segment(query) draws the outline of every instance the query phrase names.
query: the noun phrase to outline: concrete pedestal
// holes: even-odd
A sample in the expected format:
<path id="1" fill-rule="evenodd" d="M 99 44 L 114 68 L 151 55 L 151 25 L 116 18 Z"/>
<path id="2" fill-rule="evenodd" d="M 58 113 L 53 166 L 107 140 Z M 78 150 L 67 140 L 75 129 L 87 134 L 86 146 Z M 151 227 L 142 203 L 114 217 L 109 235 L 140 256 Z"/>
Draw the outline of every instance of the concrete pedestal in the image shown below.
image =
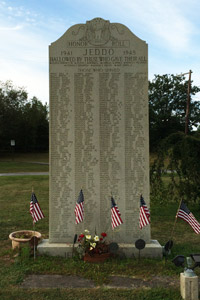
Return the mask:
<path id="1" fill-rule="evenodd" d="M 59 243 L 49 243 L 49 240 L 45 239 L 37 246 L 38 253 L 43 254 L 47 254 L 53 256 L 72 257 L 73 244 Z M 147 243 L 144 249 L 140 251 L 140 257 L 158 258 L 162 258 L 162 247 L 158 242 L 157 240 L 151 240 L 151 241 L 148 245 Z M 119 254 L 121 254 L 127 257 L 133 257 L 138 258 L 139 256 L 139 250 L 135 248 L 135 244 L 119 244 Z"/>
<path id="2" fill-rule="evenodd" d="M 190 277 L 185 276 L 184 272 L 183 274 L 182 272 L 180 275 L 180 289 L 182 298 L 186 300 L 198 300 L 198 276 Z"/>

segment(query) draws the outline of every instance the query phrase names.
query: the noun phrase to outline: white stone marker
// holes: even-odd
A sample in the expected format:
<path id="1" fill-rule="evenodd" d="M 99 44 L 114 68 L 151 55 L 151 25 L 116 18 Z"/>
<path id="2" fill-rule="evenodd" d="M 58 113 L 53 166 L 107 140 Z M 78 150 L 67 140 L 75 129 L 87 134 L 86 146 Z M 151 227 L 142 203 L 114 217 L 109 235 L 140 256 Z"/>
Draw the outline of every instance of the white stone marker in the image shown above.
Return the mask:
<path id="1" fill-rule="evenodd" d="M 156 242 L 151 243 L 150 226 L 139 229 L 140 194 L 142 194 L 149 209 L 149 147 L 148 102 L 148 57 L 147 44 L 136 36 L 124 25 L 107 21 L 100 18 L 96 18 L 83 24 L 74 25 L 70 28 L 56 41 L 49 46 L 50 94 L 50 226 L 48 248 L 56 247 L 56 243 L 72 243 L 75 233 L 80 234 L 84 229 L 88 229 L 93 234 L 95 230 L 99 234 L 104 231 L 108 234 L 109 239 L 120 244 L 129 244 L 128 253 L 138 238 L 143 238 L 150 249 L 156 247 L 156 256 L 162 256 L 162 247 Z M 83 223 L 75 225 L 74 209 L 77 198 L 82 187 L 85 199 L 85 215 Z M 113 231 L 111 227 L 110 197 L 111 191 L 121 213 L 123 224 Z"/>
<path id="2" fill-rule="evenodd" d="M 183 274 L 182 272 L 180 275 L 180 285 L 181 295 L 183 299 L 188 300 L 197 300 L 199 299 L 198 294 L 198 276 L 190 277 L 185 276 L 184 272 Z"/>

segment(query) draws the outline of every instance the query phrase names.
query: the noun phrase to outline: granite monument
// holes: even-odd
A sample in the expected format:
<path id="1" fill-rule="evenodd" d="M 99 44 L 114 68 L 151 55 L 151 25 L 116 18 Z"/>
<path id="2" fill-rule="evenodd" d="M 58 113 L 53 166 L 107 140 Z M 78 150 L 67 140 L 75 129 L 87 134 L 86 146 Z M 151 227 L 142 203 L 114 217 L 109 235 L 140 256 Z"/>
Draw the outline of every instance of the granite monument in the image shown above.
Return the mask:
<path id="1" fill-rule="evenodd" d="M 134 243 L 139 237 L 146 241 L 146 256 L 160 256 L 162 251 L 158 241 L 151 241 L 150 225 L 140 229 L 139 224 L 140 196 L 142 194 L 149 209 L 149 141 L 148 108 L 148 48 L 146 43 L 131 32 L 126 26 L 99 18 L 96 18 L 85 23 L 72 26 L 56 41 L 51 44 L 49 48 L 50 98 L 50 192 L 49 196 L 50 214 L 49 240 L 45 240 L 39 247 L 39 251 L 62 255 L 70 255 L 70 248 L 75 233 L 80 234 L 85 229 L 99 233 L 105 231 L 108 235 L 108 239 L 118 243 L 122 251 L 130 257 L 134 250 Z M 81 188 L 83 191 L 85 200 L 84 205 L 84 221 L 76 226 L 74 212 L 76 201 Z M 123 224 L 113 230 L 111 226 L 111 203 L 110 198 L 112 193 L 121 213 Z"/>

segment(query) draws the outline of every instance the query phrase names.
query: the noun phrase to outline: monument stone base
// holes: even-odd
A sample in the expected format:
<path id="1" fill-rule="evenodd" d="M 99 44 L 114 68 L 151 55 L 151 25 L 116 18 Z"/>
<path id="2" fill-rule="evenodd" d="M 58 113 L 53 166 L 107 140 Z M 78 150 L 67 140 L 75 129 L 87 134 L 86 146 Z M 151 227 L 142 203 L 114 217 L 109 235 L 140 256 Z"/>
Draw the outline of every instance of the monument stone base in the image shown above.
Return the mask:
<path id="1" fill-rule="evenodd" d="M 162 247 L 157 240 L 151 240 L 150 243 L 146 244 L 145 248 L 139 252 L 140 251 L 136 248 L 134 244 L 119 244 L 119 255 L 131 258 L 131 257 L 136 258 L 140 257 L 157 258 L 162 258 Z M 61 243 L 49 243 L 49 239 L 44 239 L 37 247 L 38 252 L 41 254 L 47 254 L 51 256 L 53 256 L 72 257 L 73 249 L 73 244 Z"/>
<path id="2" fill-rule="evenodd" d="M 134 244 L 119 244 L 119 255 L 121 252 L 123 256 L 124 255 L 129 258 L 133 257 L 134 258 L 144 257 L 151 258 L 162 258 L 163 254 L 163 249 L 162 247 L 157 240 L 150 240 L 150 243 L 146 243 L 145 248 L 139 251 L 135 246 Z"/>

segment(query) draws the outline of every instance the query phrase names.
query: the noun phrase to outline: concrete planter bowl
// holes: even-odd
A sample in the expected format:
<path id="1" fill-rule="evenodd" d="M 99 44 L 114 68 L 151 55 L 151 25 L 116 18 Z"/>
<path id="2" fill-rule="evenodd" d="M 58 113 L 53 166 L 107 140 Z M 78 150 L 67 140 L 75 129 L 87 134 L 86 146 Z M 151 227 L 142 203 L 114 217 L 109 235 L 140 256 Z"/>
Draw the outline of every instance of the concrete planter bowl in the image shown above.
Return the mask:
<path id="1" fill-rule="evenodd" d="M 18 231 L 10 233 L 9 237 L 12 242 L 12 249 L 21 248 L 19 247 L 26 243 L 29 243 L 33 236 L 35 236 L 39 241 L 41 238 L 41 233 L 36 231 L 24 230 L 20 230 L 22 231 Z"/>

